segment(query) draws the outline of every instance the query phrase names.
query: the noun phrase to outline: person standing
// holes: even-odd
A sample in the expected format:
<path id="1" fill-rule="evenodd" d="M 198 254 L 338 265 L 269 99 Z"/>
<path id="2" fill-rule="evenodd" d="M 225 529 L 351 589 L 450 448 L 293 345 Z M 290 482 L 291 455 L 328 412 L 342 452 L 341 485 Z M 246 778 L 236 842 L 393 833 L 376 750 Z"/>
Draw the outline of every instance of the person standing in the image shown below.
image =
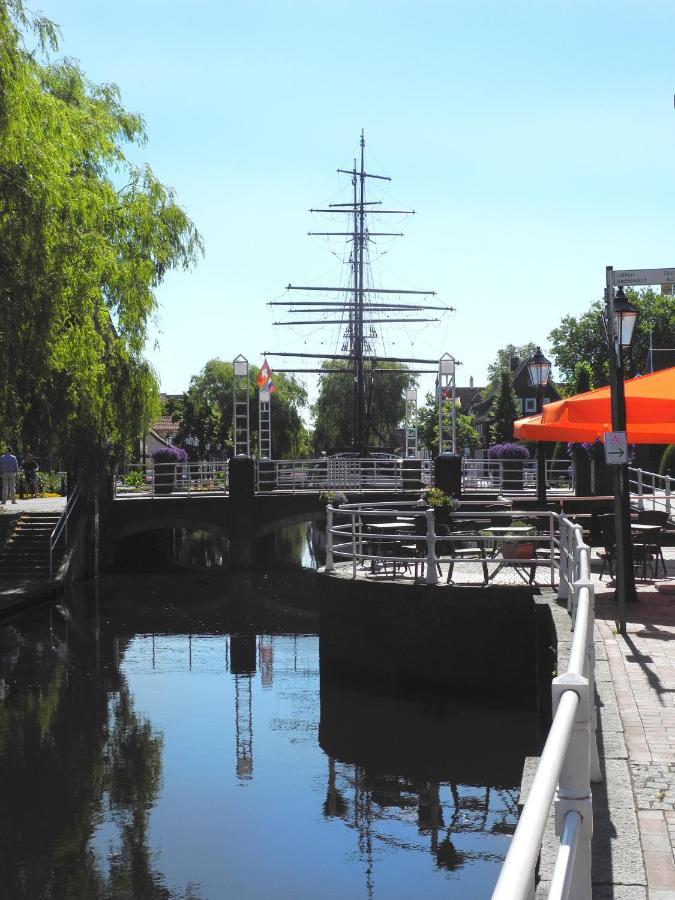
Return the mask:
<path id="1" fill-rule="evenodd" d="M 16 489 L 16 478 L 18 470 L 18 462 L 16 456 L 13 455 L 10 447 L 7 447 L 5 453 L 0 458 L 0 473 L 2 477 L 2 504 L 4 505 L 9 497 L 13 504 L 16 504 L 15 487 Z"/>

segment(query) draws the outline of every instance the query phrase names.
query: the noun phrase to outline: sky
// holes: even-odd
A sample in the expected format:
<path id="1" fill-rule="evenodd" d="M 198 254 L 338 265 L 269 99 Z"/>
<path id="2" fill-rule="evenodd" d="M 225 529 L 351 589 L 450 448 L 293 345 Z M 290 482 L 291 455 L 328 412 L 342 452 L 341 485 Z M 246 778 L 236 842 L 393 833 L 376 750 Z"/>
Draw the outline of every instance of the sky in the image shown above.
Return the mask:
<path id="1" fill-rule="evenodd" d="M 457 309 L 437 323 L 382 328 L 379 352 L 436 359 L 446 352 L 458 359 L 457 385 L 485 384 L 487 368 L 501 346 L 536 342 L 549 356 L 548 335 L 565 314 L 580 315 L 602 294 L 607 264 L 621 269 L 675 266 L 675 156 L 675 63 L 667 36 L 675 33 L 675 5 L 666 1 L 583 0 L 413 0 L 238 0 L 114 0 L 40 0 L 38 9 L 61 26 L 60 54 L 77 59 L 92 81 L 117 83 L 125 107 L 145 117 L 147 146 L 129 153 L 171 187 L 203 237 L 206 255 L 191 272 L 170 272 L 157 292 L 159 310 L 147 350 L 165 392 L 181 393 L 210 357 L 232 360 L 239 353 L 258 366 L 265 351 L 340 352 L 337 328 L 273 326 L 290 316 L 266 303 L 286 297 L 286 284 L 343 284 L 344 246 L 306 235 L 339 224 L 308 210 L 348 198 L 349 181 L 335 169 L 351 167 L 364 129 L 368 171 L 392 177 L 385 196 L 387 205 L 416 210 L 393 228 L 406 234 L 371 251 L 374 284 L 437 291 L 437 302 Z M 316 363 L 284 360 L 269 353 L 271 369 Z M 313 396 L 317 375 L 301 376 Z M 422 393 L 434 380 L 430 375 L 420 381 Z"/>

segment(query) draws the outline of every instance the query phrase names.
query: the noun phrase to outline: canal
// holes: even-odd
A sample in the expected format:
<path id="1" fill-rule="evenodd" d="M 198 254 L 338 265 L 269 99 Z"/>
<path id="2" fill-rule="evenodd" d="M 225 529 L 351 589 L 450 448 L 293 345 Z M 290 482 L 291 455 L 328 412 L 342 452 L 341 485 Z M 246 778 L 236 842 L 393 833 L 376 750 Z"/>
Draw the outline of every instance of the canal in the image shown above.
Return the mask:
<path id="1" fill-rule="evenodd" d="M 306 598 L 315 594 L 315 574 L 288 561 L 314 566 L 322 548 L 303 525 L 267 546 L 268 562 L 255 573 L 219 572 L 217 546 L 191 556 L 210 566 L 210 571 L 176 564 L 172 571 L 127 572 L 101 578 L 0 627 L 0 882 L 6 898 L 191 898 L 299 898 L 489 898 L 517 819 L 517 795 L 524 756 L 538 752 L 539 726 L 534 713 L 462 706 L 443 697 L 375 695 L 320 678 L 318 616 Z"/>

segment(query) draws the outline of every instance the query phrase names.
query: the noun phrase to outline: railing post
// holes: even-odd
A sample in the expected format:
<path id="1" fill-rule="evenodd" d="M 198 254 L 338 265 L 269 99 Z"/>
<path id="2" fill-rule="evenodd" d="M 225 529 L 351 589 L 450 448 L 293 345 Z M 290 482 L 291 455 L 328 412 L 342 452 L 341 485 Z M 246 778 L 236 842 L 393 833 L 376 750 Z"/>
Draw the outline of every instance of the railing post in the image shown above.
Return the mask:
<path id="1" fill-rule="evenodd" d="M 638 508 L 641 512 L 644 508 L 643 489 L 643 471 L 640 467 L 636 469 L 637 475 L 637 482 Z"/>
<path id="2" fill-rule="evenodd" d="M 435 547 L 435 538 L 434 513 L 433 509 L 427 509 L 425 513 L 427 529 L 426 537 L 427 547 L 427 558 L 426 563 L 427 567 L 426 578 L 426 584 L 437 584 L 437 577 Z"/>
<path id="3" fill-rule="evenodd" d="M 352 564 L 353 572 L 352 576 L 355 580 L 357 575 L 356 550 L 356 513 L 352 511 L 351 515 L 352 537 Z"/>
<path id="4" fill-rule="evenodd" d="M 670 476 L 666 474 L 665 479 L 665 497 L 666 511 L 670 516 L 671 508 L 671 491 Z"/>
<path id="5" fill-rule="evenodd" d="M 552 687 L 554 717 L 561 697 L 567 691 L 572 690 L 580 697 L 567 750 L 561 771 L 555 801 L 555 832 L 558 837 L 562 834 L 566 814 L 571 810 L 578 812 L 582 821 L 568 897 L 572 900 L 587 900 L 592 896 L 591 881 L 591 841 L 593 830 L 593 816 L 590 783 L 590 748 L 591 738 L 589 692 L 589 681 L 581 675 L 569 673 L 554 679 Z"/>
<path id="6" fill-rule="evenodd" d="M 334 565 L 332 548 L 333 546 L 333 536 L 332 532 L 333 524 L 333 506 L 329 503 L 326 508 L 327 518 L 326 530 L 327 534 L 326 557 L 325 571 L 330 572 L 334 571 Z"/>

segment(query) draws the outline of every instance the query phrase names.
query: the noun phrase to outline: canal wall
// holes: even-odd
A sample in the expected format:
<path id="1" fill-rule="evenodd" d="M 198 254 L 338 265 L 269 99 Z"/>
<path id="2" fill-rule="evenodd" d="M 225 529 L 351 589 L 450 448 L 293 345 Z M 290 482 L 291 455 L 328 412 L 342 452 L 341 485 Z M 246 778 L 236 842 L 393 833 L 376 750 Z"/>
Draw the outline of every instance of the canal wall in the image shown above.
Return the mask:
<path id="1" fill-rule="evenodd" d="M 321 675 L 350 680 L 357 685 L 394 690 L 437 690 L 446 696 L 503 706 L 537 709 L 547 718 L 550 713 L 550 682 L 555 663 L 555 638 L 549 609 L 536 602 L 532 585 L 475 587 L 386 583 L 318 574 Z"/>

